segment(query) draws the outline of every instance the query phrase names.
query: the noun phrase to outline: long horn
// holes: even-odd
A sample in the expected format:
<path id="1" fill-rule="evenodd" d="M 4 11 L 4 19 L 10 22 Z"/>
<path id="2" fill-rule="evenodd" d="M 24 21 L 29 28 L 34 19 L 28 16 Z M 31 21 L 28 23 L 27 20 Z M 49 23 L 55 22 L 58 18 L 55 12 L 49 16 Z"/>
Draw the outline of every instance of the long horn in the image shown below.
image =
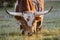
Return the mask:
<path id="1" fill-rule="evenodd" d="M 41 15 L 45 15 L 49 13 L 53 8 L 52 6 L 49 10 L 40 12 L 35 12 L 35 15 L 38 15 L 36 16 Z"/>
<path id="2" fill-rule="evenodd" d="M 5 9 L 6 13 L 12 16 L 22 16 L 22 13 L 18 12 L 9 12 L 9 11 Z"/>

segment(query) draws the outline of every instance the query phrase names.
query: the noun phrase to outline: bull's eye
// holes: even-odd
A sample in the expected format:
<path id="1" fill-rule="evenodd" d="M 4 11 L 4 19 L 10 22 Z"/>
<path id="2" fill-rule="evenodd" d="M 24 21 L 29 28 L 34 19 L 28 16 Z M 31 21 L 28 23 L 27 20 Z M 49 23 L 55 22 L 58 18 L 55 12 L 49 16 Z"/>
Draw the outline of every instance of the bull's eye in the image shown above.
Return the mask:
<path id="1" fill-rule="evenodd" d="M 27 21 L 29 21 L 30 17 L 31 16 L 28 16 Z"/>
<path id="2" fill-rule="evenodd" d="M 28 21 L 29 21 L 28 17 L 27 20 Z"/>

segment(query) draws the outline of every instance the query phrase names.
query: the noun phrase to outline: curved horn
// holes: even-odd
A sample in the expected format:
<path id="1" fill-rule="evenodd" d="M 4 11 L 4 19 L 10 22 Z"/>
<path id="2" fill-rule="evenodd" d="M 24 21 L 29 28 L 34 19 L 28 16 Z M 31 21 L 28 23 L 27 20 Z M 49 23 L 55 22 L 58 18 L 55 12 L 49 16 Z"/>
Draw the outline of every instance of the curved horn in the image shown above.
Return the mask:
<path id="1" fill-rule="evenodd" d="M 11 12 L 5 9 L 6 13 L 13 16 L 22 16 L 22 13 L 18 12 Z"/>
<path id="2" fill-rule="evenodd" d="M 44 15 L 49 13 L 53 8 L 52 6 L 49 10 L 40 12 L 35 12 L 35 15 Z"/>

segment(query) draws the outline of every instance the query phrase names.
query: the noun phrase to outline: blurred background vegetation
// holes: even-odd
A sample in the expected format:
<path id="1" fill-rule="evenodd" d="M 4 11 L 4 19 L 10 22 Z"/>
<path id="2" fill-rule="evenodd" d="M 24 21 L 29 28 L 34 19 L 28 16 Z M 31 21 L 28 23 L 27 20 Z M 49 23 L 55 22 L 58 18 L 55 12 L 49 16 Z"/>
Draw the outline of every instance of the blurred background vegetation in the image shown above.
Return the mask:
<path id="1" fill-rule="evenodd" d="M 0 7 L 12 7 L 14 4 L 15 0 L 0 0 Z"/>

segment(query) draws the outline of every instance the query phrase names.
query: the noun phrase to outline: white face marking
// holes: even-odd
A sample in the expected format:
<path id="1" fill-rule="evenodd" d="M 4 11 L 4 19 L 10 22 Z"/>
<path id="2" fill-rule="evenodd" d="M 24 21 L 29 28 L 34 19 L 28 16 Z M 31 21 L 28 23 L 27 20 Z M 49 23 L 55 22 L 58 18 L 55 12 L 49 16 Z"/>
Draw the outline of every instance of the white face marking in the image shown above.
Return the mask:
<path id="1" fill-rule="evenodd" d="M 31 28 L 32 24 L 32 23 L 34 19 L 34 14 L 32 13 L 28 13 L 23 15 L 24 18 L 27 22 L 28 26 L 30 26 Z M 29 19 L 29 21 L 26 20 Z"/>

